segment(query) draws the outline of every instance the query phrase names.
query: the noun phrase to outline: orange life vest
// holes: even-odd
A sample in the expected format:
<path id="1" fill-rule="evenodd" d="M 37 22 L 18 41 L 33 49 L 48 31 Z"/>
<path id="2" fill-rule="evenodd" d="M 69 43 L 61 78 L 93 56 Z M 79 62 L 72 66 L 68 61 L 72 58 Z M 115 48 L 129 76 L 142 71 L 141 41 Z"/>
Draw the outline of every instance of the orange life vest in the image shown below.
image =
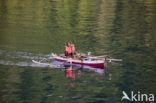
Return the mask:
<path id="1" fill-rule="evenodd" d="M 67 51 L 70 55 L 71 51 L 71 48 L 67 46 L 66 47 L 65 51 Z"/>
<path id="2" fill-rule="evenodd" d="M 70 48 L 71 46 L 71 51 L 74 52 L 75 52 L 75 48 L 74 44 L 71 44 Z"/>

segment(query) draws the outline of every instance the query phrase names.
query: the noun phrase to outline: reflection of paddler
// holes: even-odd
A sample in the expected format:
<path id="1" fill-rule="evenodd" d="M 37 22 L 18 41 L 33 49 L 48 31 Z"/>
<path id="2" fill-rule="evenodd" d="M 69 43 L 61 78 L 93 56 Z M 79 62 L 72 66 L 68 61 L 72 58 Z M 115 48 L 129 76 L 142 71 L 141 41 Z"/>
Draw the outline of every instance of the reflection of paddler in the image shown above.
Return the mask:
<path id="1" fill-rule="evenodd" d="M 71 78 L 75 80 L 75 76 L 74 72 L 72 68 L 72 66 L 71 66 L 65 70 L 66 74 L 67 79 L 68 78 Z"/>

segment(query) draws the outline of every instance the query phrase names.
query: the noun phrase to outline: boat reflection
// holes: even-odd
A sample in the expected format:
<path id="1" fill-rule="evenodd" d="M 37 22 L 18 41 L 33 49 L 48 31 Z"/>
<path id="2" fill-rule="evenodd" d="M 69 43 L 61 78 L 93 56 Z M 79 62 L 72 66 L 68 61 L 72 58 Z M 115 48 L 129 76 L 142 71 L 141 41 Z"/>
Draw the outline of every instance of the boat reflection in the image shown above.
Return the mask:
<path id="1" fill-rule="evenodd" d="M 105 67 L 95 67 L 89 66 L 75 65 L 70 65 L 66 64 L 64 65 L 65 69 L 64 68 L 65 75 L 66 77 L 71 79 L 70 83 L 68 83 L 65 85 L 72 87 L 74 87 L 75 83 L 74 80 L 75 82 L 76 78 L 81 77 L 82 73 L 83 75 L 84 70 L 89 70 L 97 72 L 100 76 L 105 76 L 106 74 L 106 69 L 103 68 Z"/>
<path id="2" fill-rule="evenodd" d="M 72 80 L 75 80 L 76 79 L 76 77 L 79 73 L 78 73 L 80 71 L 81 72 L 81 70 L 79 70 L 78 68 L 74 68 L 71 66 L 65 68 L 65 74 L 67 78 L 71 78 Z M 80 74 L 81 74 L 81 73 Z"/>

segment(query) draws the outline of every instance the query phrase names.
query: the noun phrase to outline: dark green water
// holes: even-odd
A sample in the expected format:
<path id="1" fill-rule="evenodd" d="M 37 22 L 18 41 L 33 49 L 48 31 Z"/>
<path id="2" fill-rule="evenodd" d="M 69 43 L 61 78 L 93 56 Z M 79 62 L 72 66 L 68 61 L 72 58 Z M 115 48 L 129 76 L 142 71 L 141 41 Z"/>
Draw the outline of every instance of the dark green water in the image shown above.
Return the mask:
<path id="1" fill-rule="evenodd" d="M 156 31 L 155 27 L 156 9 L 156 4 L 155 0 L 28 0 L 0 0 L 0 103 L 121 103 L 122 92 L 123 90 L 129 93 L 132 91 L 144 93 L 151 93 L 156 94 Z M 108 64 L 108 68 L 98 72 L 98 70 L 89 70 L 86 68 L 77 68 L 72 71 L 74 75 L 73 77 L 67 76 L 68 70 L 55 68 L 37 66 L 33 64 L 31 60 L 34 59 L 38 60 L 52 52 L 59 53 L 63 53 L 65 43 L 68 41 L 73 42 L 76 46 L 77 51 L 82 52 L 86 52 L 90 51 L 95 55 L 108 54 L 113 57 L 123 59 L 122 65 L 116 64 Z"/>

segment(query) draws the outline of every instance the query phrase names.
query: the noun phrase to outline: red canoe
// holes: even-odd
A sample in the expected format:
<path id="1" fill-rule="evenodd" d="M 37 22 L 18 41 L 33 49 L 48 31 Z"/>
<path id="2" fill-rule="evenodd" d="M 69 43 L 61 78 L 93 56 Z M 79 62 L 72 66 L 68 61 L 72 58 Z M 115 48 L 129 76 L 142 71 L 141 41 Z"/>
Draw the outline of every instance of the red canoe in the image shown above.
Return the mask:
<path id="1" fill-rule="evenodd" d="M 103 67 L 104 65 L 104 60 L 99 60 L 95 59 L 97 60 L 93 59 L 85 59 L 87 60 L 84 59 L 83 61 L 78 59 L 69 58 L 58 56 L 55 55 L 53 58 L 58 61 L 71 63 L 72 64 L 78 64 L 82 65 L 95 66 L 99 66 Z"/>

